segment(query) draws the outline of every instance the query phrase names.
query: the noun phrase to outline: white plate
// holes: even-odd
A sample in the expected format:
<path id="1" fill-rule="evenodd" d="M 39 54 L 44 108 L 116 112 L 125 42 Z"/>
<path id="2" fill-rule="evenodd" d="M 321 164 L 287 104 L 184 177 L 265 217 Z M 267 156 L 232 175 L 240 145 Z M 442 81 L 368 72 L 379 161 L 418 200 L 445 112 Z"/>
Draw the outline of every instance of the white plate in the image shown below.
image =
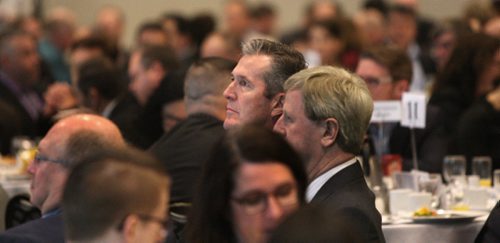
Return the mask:
<path id="1" fill-rule="evenodd" d="M 475 211 L 448 211 L 438 210 L 438 214 L 435 216 L 414 216 L 410 218 L 416 223 L 451 223 L 470 222 L 474 220 L 475 218 L 483 216 L 487 214 L 487 212 Z"/>

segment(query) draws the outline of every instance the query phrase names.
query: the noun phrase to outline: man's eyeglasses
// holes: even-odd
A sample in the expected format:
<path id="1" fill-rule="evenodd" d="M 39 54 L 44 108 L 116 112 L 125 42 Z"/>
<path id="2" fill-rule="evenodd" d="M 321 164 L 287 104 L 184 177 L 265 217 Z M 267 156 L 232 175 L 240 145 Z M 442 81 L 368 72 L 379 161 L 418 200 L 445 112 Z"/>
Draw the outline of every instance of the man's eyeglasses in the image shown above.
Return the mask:
<path id="1" fill-rule="evenodd" d="M 273 197 L 277 202 L 280 206 L 285 208 L 297 205 L 298 203 L 297 189 L 295 185 L 286 184 L 288 185 L 283 185 L 277 188 L 274 192 L 270 193 L 260 192 L 252 192 L 239 198 L 233 197 L 232 200 L 243 207 L 247 214 L 255 214 L 264 212 L 268 207 L 269 201 L 269 197 Z"/>
<path id="2" fill-rule="evenodd" d="M 388 83 L 392 82 L 392 79 L 389 77 L 379 78 L 373 77 L 367 76 L 369 77 L 361 77 L 365 82 L 368 86 L 377 86 L 383 83 Z"/>
<path id="3" fill-rule="evenodd" d="M 40 164 L 42 161 L 46 161 L 59 164 L 67 164 L 67 161 L 59 159 L 52 159 L 42 155 L 37 151 L 33 160 L 33 163 L 36 165 Z"/>

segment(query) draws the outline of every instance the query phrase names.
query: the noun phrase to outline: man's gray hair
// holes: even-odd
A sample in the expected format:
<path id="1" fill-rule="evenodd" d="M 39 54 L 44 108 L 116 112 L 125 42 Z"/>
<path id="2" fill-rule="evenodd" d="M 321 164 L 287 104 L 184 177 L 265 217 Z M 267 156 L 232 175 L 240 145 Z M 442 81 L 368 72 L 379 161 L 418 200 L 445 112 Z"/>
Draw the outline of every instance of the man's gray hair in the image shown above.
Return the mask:
<path id="1" fill-rule="evenodd" d="M 305 113 L 308 118 L 313 121 L 320 121 L 329 118 L 334 118 L 338 121 L 339 127 L 339 133 L 337 142 L 342 151 L 356 154 L 360 150 L 373 110 L 373 102 L 369 91 L 364 81 L 358 76 L 344 69 L 328 66 L 321 66 L 304 70 L 290 77 L 286 82 L 284 87 L 287 92 L 293 90 L 301 90 L 302 92 Z"/>

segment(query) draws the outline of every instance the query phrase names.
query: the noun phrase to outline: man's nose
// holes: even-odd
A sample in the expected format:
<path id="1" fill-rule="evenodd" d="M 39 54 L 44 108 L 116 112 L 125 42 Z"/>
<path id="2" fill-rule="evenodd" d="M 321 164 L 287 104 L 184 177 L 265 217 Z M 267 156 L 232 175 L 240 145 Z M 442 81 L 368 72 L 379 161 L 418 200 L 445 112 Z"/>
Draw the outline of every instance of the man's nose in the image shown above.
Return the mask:
<path id="1" fill-rule="evenodd" d="M 267 204 L 266 213 L 266 217 L 270 224 L 275 224 L 277 225 L 280 221 L 284 214 L 284 212 L 281 206 L 275 197 L 270 197 L 268 200 Z"/>
<path id="2" fill-rule="evenodd" d="M 233 100 L 235 99 L 234 86 L 234 81 L 232 81 L 224 91 L 223 96 L 224 94 L 224 97 L 228 100 Z"/>

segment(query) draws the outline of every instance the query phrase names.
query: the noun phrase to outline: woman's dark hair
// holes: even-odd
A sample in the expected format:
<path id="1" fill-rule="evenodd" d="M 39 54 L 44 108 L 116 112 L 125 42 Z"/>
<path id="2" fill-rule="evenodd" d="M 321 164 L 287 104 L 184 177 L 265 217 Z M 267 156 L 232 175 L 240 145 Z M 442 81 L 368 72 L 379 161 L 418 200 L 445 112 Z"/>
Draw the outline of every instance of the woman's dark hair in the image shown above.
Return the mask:
<path id="1" fill-rule="evenodd" d="M 449 135 L 454 134 L 456 127 L 456 123 L 466 109 L 486 91 L 478 89 L 481 77 L 486 69 L 490 68 L 496 54 L 500 47 L 500 40 L 493 37 L 478 33 L 464 35 L 459 39 L 447 63 L 437 78 L 429 103 L 432 106 L 438 107 L 440 111 L 440 122 L 444 132 Z"/>
<path id="2" fill-rule="evenodd" d="M 438 77 L 432 92 L 438 93 L 449 88 L 456 89 L 468 104 L 472 103 L 476 97 L 477 87 L 480 77 L 486 68 L 488 68 L 500 46 L 500 40 L 496 38 L 480 33 L 466 34 L 458 40 L 456 48 L 453 51 L 448 62 L 441 73 Z"/>
<path id="3" fill-rule="evenodd" d="M 234 176 L 242 163 L 280 163 L 287 167 L 293 175 L 298 187 L 298 199 L 300 203 L 304 203 L 305 190 L 307 185 L 307 177 L 299 156 L 281 136 L 261 127 L 247 125 L 229 132 L 227 136 L 222 139 L 216 147 L 211 157 L 204 166 L 203 172 L 188 220 L 186 235 L 187 242 L 219 243 L 236 242 L 236 235 L 233 229 L 230 208 L 230 200 L 235 182 Z"/>

